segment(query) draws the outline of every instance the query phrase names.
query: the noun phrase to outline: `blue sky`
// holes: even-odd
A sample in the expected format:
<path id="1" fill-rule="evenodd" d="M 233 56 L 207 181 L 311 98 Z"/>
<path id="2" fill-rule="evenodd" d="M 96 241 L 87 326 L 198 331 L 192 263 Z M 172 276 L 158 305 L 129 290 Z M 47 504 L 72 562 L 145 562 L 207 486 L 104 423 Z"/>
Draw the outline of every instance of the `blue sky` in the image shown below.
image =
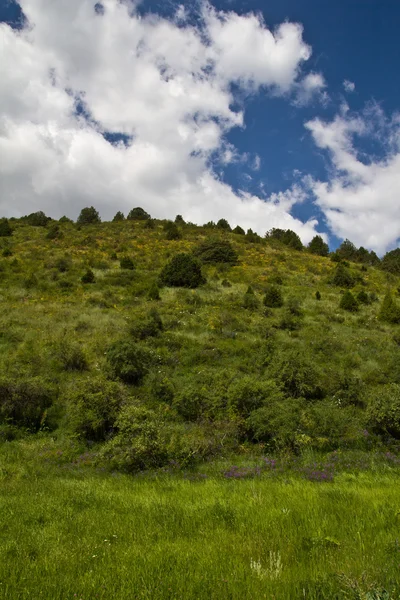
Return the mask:
<path id="1" fill-rule="evenodd" d="M 264 233 L 271 226 L 291 227 L 307 242 L 316 233 L 324 233 L 333 248 L 345 237 L 381 253 L 397 246 L 400 235 L 400 174 L 399 96 L 400 4 L 394 0 L 273 0 L 269 1 L 241 0 L 185 3 L 185 11 L 177 2 L 146 0 L 121 12 L 115 0 L 104 0 L 104 14 L 95 14 L 93 1 L 58 0 L 58 14 L 51 9 L 51 0 L 23 0 L 19 3 L 0 0 L 0 19 L 4 24 L 1 30 L 10 58 L 0 71 L 7 90 L 0 93 L 0 151 L 11 163 L 0 168 L 0 187 L 3 213 L 9 216 L 42 209 L 54 216 L 76 213 L 81 205 L 95 204 L 106 219 L 139 203 L 157 217 L 174 217 L 178 212 L 197 223 L 224 217 Z M 294 27 L 282 35 L 282 78 L 268 48 L 260 42 L 272 34 L 277 42 L 279 28 L 286 22 Z M 137 51 L 135 64 L 120 57 L 131 54 L 129 36 L 139 35 L 145 53 Z M 192 35 L 207 39 L 197 52 L 204 53 L 204 64 L 198 67 Z M 193 85 L 192 76 L 195 67 L 207 81 L 203 91 Z M 150 63 L 160 70 L 163 87 L 158 89 L 150 73 Z M 56 29 L 70 31 L 71 45 L 54 35 Z M 291 42 L 297 23 L 302 25 L 301 41 Z M 24 132 L 36 149 L 34 154 L 21 142 Z M 204 65 L 211 60 L 215 66 L 213 74 L 204 76 Z M 153 104 L 154 131 L 144 109 Z M 90 31 L 90 47 L 85 48 L 82 31 Z M 175 56 L 175 50 L 190 57 L 191 65 Z M 26 67 L 30 60 L 43 67 L 33 70 Z M 31 28 L 23 28 L 22 8 Z M 311 92 L 307 85 L 311 76 L 316 83 Z M 239 35 L 247 26 L 251 39 Z M 109 42 L 114 55 L 115 67 L 110 61 Z M 162 120 L 165 111 L 171 127 Z M 39 106 L 41 92 L 47 100 Z M 163 106 L 167 88 L 168 107 Z M 133 108 L 122 118 L 126 106 Z M 263 71 L 263 60 L 271 72 Z M 14 151 L 19 160 L 11 162 Z M 15 103 L 24 105 L 16 112 Z M 251 44 L 259 36 L 260 44 Z M 142 81 L 140 90 L 134 81 Z"/>

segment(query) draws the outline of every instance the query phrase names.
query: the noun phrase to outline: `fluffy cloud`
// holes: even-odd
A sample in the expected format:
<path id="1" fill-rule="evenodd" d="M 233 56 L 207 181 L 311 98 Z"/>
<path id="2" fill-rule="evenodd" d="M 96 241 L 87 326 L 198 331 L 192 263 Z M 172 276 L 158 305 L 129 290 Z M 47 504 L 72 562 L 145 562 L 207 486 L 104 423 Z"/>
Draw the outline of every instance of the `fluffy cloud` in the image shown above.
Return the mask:
<path id="1" fill-rule="evenodd" d="M 56 217 L 66 213 L 75 218 L 82 206 L 94 204 L 105 219 L 140 204 L 156 217 L 172 217 L 179 212 L 188 220 L 200 223 L 225 217 L 231 221 L 262 232 L 273 226 L 288 227 L 297 231 L 306 242 L 315 234 L 316 220 L 304 224 L 288 214 L 293 204 L 304 200 L 304 195 L 297 187 L 266 199 L 235 192 L 218 178 L 212 166 L 217 156 L 221 164 L 238 161 L 238 153 L 226 142 L 225 135 L 232 127 L 243 127 L 244 115 L 235 102 L 234 89 L 256 93 L 260 88 L 285 97 L 298 89 L 302 63 L 310 57 L 311 49 L 303 42 L 301 25 L 285 22 L 272 33 L 258 16 L 217 11 L 207 3 L 202 4 L 200 21 L 193 25 L 185 8 L 180 7 L 172 19 L 155 16 L 140 17 L 132 1 L 103 0 L 102 4 L 89 0 L 19 0 L 28 24 L 22 31 L 16 31 L 4 24 L 0 25 L 3 57 L 0 63 L 0 199 L 1 213 L 9 216 L 41 209 Z M 125 142 L 111 143 L 106 140 L 122 138 Z"/>
<path id="2" fill-rule="evenodd" d="M 314 101 L 319 102 L 323 105 L 327 104 L 329 100 L 328 93 L 325 91 L 326 85 L 325 79 L 321 73 L 315 73 L 311 72 L 298 83 L 296 85 L 296 94 L 294 100 L 294 104 L 300 106 L 304 106 Z"/>
<path id="3" fill-rule="evenodd" d="M 356 245 L 362 245 L 381 253 L 395 245 L 400 236 L 400 204 L 399 200 L 400 178 L 400 116 L 396 114 L 390 120 L 377 105 L 370 105 L 360 115 L 351 115 L 347 110 L 330 122 L 314 119 L 306 124 L 317 146 L 329 153 L 332 167 L 330 182 L 309 180 L 310 187 L 327 219 L 328 224 L 338 237 L 351 239 Z M 378 158 L 367 149 L 371 147 L 377 149 Z"/>
<path id="4" fill-rule="evenodd" d="M 350 81 L 351 80 L 344 80 L 343 82 L 343 86 L 346 92 L 349 93 L 353 93 L 355 90 L 355 83 Z"/>

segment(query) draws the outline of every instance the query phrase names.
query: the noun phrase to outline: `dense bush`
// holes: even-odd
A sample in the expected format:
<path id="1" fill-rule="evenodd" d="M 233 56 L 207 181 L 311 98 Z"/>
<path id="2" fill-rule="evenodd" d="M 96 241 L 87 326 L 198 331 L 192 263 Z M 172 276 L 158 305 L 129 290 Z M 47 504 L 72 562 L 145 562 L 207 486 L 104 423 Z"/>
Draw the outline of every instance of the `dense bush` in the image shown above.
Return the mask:
<path id="1" fill-rule="evenodd" d="M 160 291 L 158 286 L 156 282 L 153 282 L 150 287 L 148 291 L 148 296 L 149 300 L 153 300 L 158 301 L 160 300 Z"/>
<path id="2" fill-rule="evenodd" d="M 339 263 L 336 268 L 332 280 L 333 285 L 344 288 L 352 288 L 355 284 L 355 280 L 352 274 L 348 268 L 343 264 Z"/>
<path id="3" fill-rule="evenodd" d="M 114 431 L 114 424 L 118 416 L 121 407 L 126 398 L 124 388 L 120 384 L 98 377 L 96 378 L 88 378 L 82 381 L 78 380 L 71 386 L 65 397 L 67 426 L 74 433 L 87 440 L 96 441 L 102 441 L 111 436 Z"/>
<path id="4" fill-rule="evenodd" d="M 90 207 L 86 207 L 82 209 L 77 220 L 77 225 L 82 225 L 97 224 L 101 222 L 101 219 L 97 210 L 92 206 Z"/>
<path id="5" fill-rule="evenodd" d="M 151 362 L 151 355 L 137 344 L 129 340 L 120 340 L 111 345 L 107 352 L 107 359 L 112 376 L 119 379 L 128 384 L 139 384 L 147 373 Z"/>
<path id="6" fill-rule="evenodd" d="M 386 322 L 394 324 L 400 323 L 400 309 L 399 307 L 393 298 L 390 290 L 388 290 L 383 300 L 379 314 L 379 319 Z"/>
<path id="7" fill-rule="evenodd" d="M 259 302 L 251 286 L 249 286 L 243 298 L 243 307 L 248 310 L 254 310 L 258 308 L 259 306 Z"/>
<path id="8" fill-rule="evenodd" d="M 135 266 L 131 258 L 127 256 L 125 256 L 120 259 L 120 268 L 122 269 L 131 270 L 131 271 L 135 269 Z"/>
<path id="9" fill-rule="evenodd" d="M 81 345 L 77 343 L 64 338 L 57 345 L 55 349 L 56 357 L 60 364 L 62 369 L 66 371 L 84 371 L 88 369 L 88 362 L 86 354 Z"/>
<path id="10" fill-rule="evenodd" d="M 297 350 L 293 349 L 282 352 L 275 357 L 269 368 L 270 375 L 287 395 L 295 398 L 318 399 L 323 397 L 323 392 L 320 379 L 320 375 L 312 361 Z"/>
<path id="11" fill-rule="evenodd" d="M 245 376 L 234 380 L 230 385 L 227 391 L 228 408 L 238 415 L 247 418 L 251 412 L 260 408 L 267 403 L 275 402 L 277 400 L 283 400 L 284 396 L 273 380 L 257 380 L 250 376 Z"/>
<path id="12" fill-rule="evenodd" d="M 147 317 L 131 327 L 130 330 L 131 335 L 136 339 L 142 340 L 146 339 L 150 337 L 157 337 L 163 330 L 163 323 L 159 314 L 156 309 L 151 309 Z"/>
<path id="13" fill-rule="evenodd" d="M 227 240 L 222 240 L 218 238 L 208 238 L 193 252 L 203 263 L 224 263 L 234 265 L 238 263 L 238 255 L 231 243 Z"/>
<path id="14" fill-rule="evenodd" d="M 59 225 L 59 224 L 56 223 L 50 227 L 48 232 L 46 235 L 46 239 L 50 239 L 50 240 L 62 238 L 63 234 Z"/>
<path id="15" fill-rule="evenodd" d="M 9 223 L 8 219 L 4 218 L 3 218 L 1 219 L 0 220 L 0 237 L 7 237 L 12 235 L 13 231 Z"/>
<path id="16" fill-rule="evenodd" d="M 245 232 L 243 228 L 238 225 L 231 231 L 235 234 L 241 235 L 245 235 Z"/>
<path id="17" fill-rule="evenodd" d="M 385 271 L 398 275 L 400 274 L 400 247 L 395 249 L 385 254 L 381 262 L 380 268 Z"/>
<path id="18" fill-rule="evenodd" d="M 165 233 L 165 238 L 168 240 L 178 240 L 182 238 L 182 234 L 181 232 L 175 223 L 171 221 L 168 221 L 164 224 L 163 229 Z"/>
<path id="19" fill-rule="evenodd" d="M 277 397 L 251 413 L 247 419 L 246 424 L 249 435 L 259 442 L 267 443 L 271 450 L 285 450 L 287 449 L 296 450 L 296 434 L 299 428 L 303 406 L 303 401 L 287 399 L 281 400 Z"/>
<path id="20" fill-rule="evenodd" d="M 125 218 L 124 214 L 120 211 L 118 211 L 115 215 L 112 220 L 112 222 L 121 222 L 125 220 Z"/>
<path id="21" fill-rule="evenodd" d="M 266 289 L 264 298 L 263 303 L 265 307 L 272 308 L 277 308 L 282 307 L 284 303 L 283 298 L 282 292 L 281 292 L 280 288 L 274 285 L 269 285 Z"/>
<path id="22" fill-rule="evenodd" d="M 93 272 L 89 267 L 81 278 L 81 282 L 85 284 L 88 284 L 95 283 L 95 276 Z"/>
<path id="23" fill-rule="evenodd" d="M 376 387 L 370 390 L 367 399 L 367 420 L 370 427 L 376 432 L 382 434 L 389 434 L 394 437 L 400 438 L 400 385 L 392 383 Z"/>
<path id="24" fill-rule="evenodd" d="M 227 231 L 231 231 L 231 228 L 228 221 L 227 220 L 222 218 L 217 222 L 216 227 L 223 230 Z"/>
<path id="25" fill-rule="evenodd" d="M 359 310 L 359 306 L 357 301 L 356 299 L 350 291 L 351 290 L 346 290 L 342 296 L 339 305 L 340 308 L 346 310 L 350 312 L 356 312 Z"/>
<path id="26" fill-rule="evenodd" d="M 134 208 L 128 213 L 127 218 L 129 220 L 147 220 L 151 218 L 149 214 L 142 208 L 141 207 L 138 207 Z"/>
<path id="27" fill-rule="evenodd" d="M 271 240 L 276 240 L 281 242 L 287 246 L 293 249 L 301 251 L 303 249 L 303 245 L 299 236 L 293 231 L 289 229 L 285 230 L 277 228 L 273 228 L 265 234 L 265 238 Z"/>
<path id="28" fill-rule="evenodd" d="M 46 425 L 46 412 L 53 403 L 56 394 L 54 388 L 39 377 L 31 378 L 26 378 L 21 376 L 17 379 L 4 377 L 0 379 L 0 422 L 25 428 L 32 431 L 36 431 Z"/>
<path id="29" fill-rule="evenodd" d="M 310 253 L 321 256 L 325 257 L 328 256 L 329 252 L 329 248 L 328 244 L 324 241 L 322 237 L 318 235 L 316 235 L 311 241 L 308 246 L 308 249 Z"/>
<path id="30" fill-rule="evenodd" d="M 161 272 L 160 277 L 160 284 L 165 286 L 195 288 L 205 283 L 206 281 L 201 272 L 201 265 L 199 261 L 191 255 L 183 253 L 181 253 L 174 256 L 165 266 Z"/>
<path id="31" fill-rule="evenodd" d="M 25 220 L 28 225 L 42 227 L 46 227 L 46 226 L 51 219 L 50 217 L 47 217 L 43 211 L 37 211 L 23 218 L 23 220 Z"/>

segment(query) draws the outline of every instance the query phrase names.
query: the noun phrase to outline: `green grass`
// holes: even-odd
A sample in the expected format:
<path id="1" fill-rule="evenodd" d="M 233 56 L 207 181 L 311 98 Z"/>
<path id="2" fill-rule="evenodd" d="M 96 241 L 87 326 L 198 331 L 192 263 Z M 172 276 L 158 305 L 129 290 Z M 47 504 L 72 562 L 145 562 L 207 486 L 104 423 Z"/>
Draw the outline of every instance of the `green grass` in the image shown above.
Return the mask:
<path id="1" fill-rule="evenodd" d="M 399 538 L 400 508 L 400 472 L 387 467 L 358 473 L 341 472 L 332 483 L 305 481 L 289 471 L 276 476 L 269 474 L 246 480 L 227 480 L 222 476 L 218 465 L 207 465 L 200 473 L 174 474 L 155 472 L 133 477 L 96 471 L 93 467 L 80 467 L 71 461 L 75 448 L 64 459 L 51 437 L 3 444 L 0 453 L 0 598 L 6 600 L 182 599 L 316 599 L 351 598 L 363 600 L 396 599 L 400 597 L 400 551 Z"/>

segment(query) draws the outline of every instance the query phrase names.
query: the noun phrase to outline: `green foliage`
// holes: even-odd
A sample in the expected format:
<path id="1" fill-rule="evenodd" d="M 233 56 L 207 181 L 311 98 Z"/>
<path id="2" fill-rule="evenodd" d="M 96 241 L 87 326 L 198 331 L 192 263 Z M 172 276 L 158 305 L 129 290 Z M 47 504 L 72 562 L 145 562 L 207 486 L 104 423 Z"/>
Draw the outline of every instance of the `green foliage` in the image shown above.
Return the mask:
<path id="1" fill-rule="evenodd" d="M 101 221 L 98 211 L 92 206 L 90 207 L 86 207 L 82 209 L 79 215 L 77 220 L 77 224 L 80 225 L 99 224 Z"/>
<path id="2" fill-rule="evenodd" d="M 177 216 L 176 214 L 175 223 L 177 224 L 184 225 L 185 223 L 184 219 L 183 219 L 182 215 L 178 214 Z"/>
<path id="3" fill-rule="evenodd" d="M 346 290 L 342 296 L 339 305 L 340 308 L 350 312 L 356 312 L 359 310 L 359 306 L 357 301 L 356 299 L 350 291 L 351 290 Z"/>
<path id="4" fill-rule="evenodd" d="M 0 237 L 7 237 L 11 236 L 13 232 L 8 220 L 9 219 L 3 218 L 1 219 L 0 220 Z"/>
<path id="5" fill-rule="evenodd" d="M 295 398 L 318 399 L 323 397 L 323 393 L 320 381 L 320 375 L 312 361 L 308 357 L 303 355 L 300 351 L 294 349 L 282 352 L 275 357 L 269 368 L 269 372 L 281 388 L 287 395 Z"/>
<path id="6" fill-rule="evenodd" d="M 211 237 L 205 240 L 193 253 L 204 263 L 224 263 L 234 265 L 238 263 L 238 255 L 232 245 L 229 241 Z"/>
<path id="7" fill-rule="evenodd" d="M 248 229 L 246 235 L 246 241 L 249 243 L 260 243 L 262 240 L 262 238 L 256 233 L 251 230 L 253 229 Z"/>
<path id="8" fill-rule="evenodd" d="M 231 228 L 227 220 L 222 218 L 222 219 L 219 220 L 216 225 L 217 228 L 220 229 L 227 231 L 231 231 Z"/>
<path id="9" fill-rule="evenodd" d="M 369 391 L 367 399 L 367 421 L 371 428 L 376 432 L 382 434 L 388 434 L 398 439 L 400 438 L 400 385 L 392 383 L 375 387 Z"/>
<path id="10" fill-rule="evenodd" d="M 50 227 L 48 232 L 46 235 L 46 239 L 50 239 L 50 240 L 62 238 L 63 234 L 59 225 L 59 224 L 56 223 Z"/>
<path id="11" fill-rule="evenodd" d="M 315 296 L 316 300 L 320 301 L 322 297 L 320 292 L 318 290 L 315 292 Z"/>
<path id="12" fill-rule="evenodd" d="M 73 220 L 64 215 L 65 216 L 63 216 L 59 219 L 59 223 L 69 223 L 67 224 L 73 223 Z"/>
<path id="13" fill-rule="evenodd" d="M 243 307 L 248 310 L 254 310 L 258 308 L 259 306 L 259 302 L 256 296 L 255 295 L 253 288 L 249 286 L 243 298 Z"/>
<path id="14" fill-rule="evenodd" d="M 125 256 L 120 259 L 120 268 L 122 269 L 131 270 L 131 271 L 135 270 L 135 266 L 131 258 L 127 256 Z"/>
<path id="15" fill-rule="evenodd" d="M 272 450 L 296 449 L 296 433 L 300 424 L 302 406 L 302 402 L 297 400 L 283 399 L 279 392 L 275 392 L 270 401 L 252 412 L 246 420 L 246 425 L 251 436 L 258 442 L 264 442 L 268 444 Z"/>
<path id="16" fill-rule="evenodd" d="M 346 288 L 352 288 L 355 284 L 355 280 L 349 269 L 342 263 L 339 263 L 336 268 L 334 275 L 332 279 L 332 284 L 339 287 Z"/>
<path id="17" fill-rule="evenodd" d="M 311 241 L 308 246 L 308 251 L 313 254 L 325 257 L 328 256 L 329 252 L 329 248 L 328 244 L 324 241 L 322 237 L 318 235 L 316 235 Z"/>
<path id="18" fill-rule="evenodd" d="M 81 278 L 81 282 L 85 284 L 90 284 L 95 283 L 95 276 L 93 272 L 89 267 Z"/>
<path id="19" fill-rule="evenodd" d="M 157 337 L 163 330 L 163 323 L 161 318 L 157 310 L 153 308 L 150 311 L 146 319 L 142 320 L 138 323 L 133 325 L 130 330 L 130 333 L 135 339 L 142 340 L 146 339 L 150 337 Z"/>
<path id="20" fill-rule="evenodd" d="M 371 300 L 369 295 L 365 290 L 361 290 L 357 295 L 357 301 L 361 304 L 367 305 L 371 304 Z"/>
<path id="21" fill-rule="evenodd" d="M 66 419 L 68 428 L 74 433 L 85 439 L 97 442 L 107 440 L 113 433 L 115 423 L 122 405 L 126 398 L 126 393 L 120 384 L 98 377 L 76 381 L 69 389 L 65 399 L 66 405 Z"/>
<path id="22" fill-rule="evenodd" d="M 86 371 L 88 368 L 88 362 L 85 351 L 80 344 L 69 340 L 64 337 L 60 341 L 56 347 L 56 356 L 63 370 L 68 371 Z"/>
<path id="23" fill-rule="evenodd" d="M 380 309 L 379 314 L 379 319 L 382 321 L 394 324 L 400 323 L 400 309 L 399 307 L 393 298 L 389 289 L 385 296 Z"/>
<path id="24" fill-rule="evenodd" d="M 380 268 L 385 271 L 393 274 L 400 275 L 400 247 L 386 253 L 383 258 L 381 262 Z"/>
<path id="25" fill-rule="evenodd" d="M 339 257 L 341 260 L 345 260 L 352 261 L 354 260 L 356 256 L 357 250 L 355 246 L 352 242 L 347 239 L 345 240 L 344 240 L 336 251 L 336 253 Z"/>
<path id="26" fill-rule="evenodd" d="M 174 256 L 164 267 L 160 275 L 160 284 L 171 287 L 180 287 L 195 288 L 205 283 L 206 281 L 202 274 L 200 262 L 195 258 L 189 254 L 181 253 Z"/>
<path id="27" fill-rule="evenodd" d="M 271 308 L 278 308 L 282 307 L 284 303 L 283 298 L 282 292 L 281 292 L 280 288 L 275 285 L 270 285 L 266 288 L 265 295 L 263 301 L 264 306 Z"/>
<path id="28" fill-rule="evenodd" d="M 171 221 L 167 221 L 164 225 L 163 227 L 165 234 L 166 239 L 169 240 L 178 240 L 182 238 L 182 234 L 181 232 L 175 223 Z"/>
<path id="29" fill-rule="evenodd" d="M 27 429 L 31 431 L 37 431 L 46 424 L 46 413 L 53 403 L 56 394 L 54 389 L 43 379 L 39 377 L 29 378 L 20 375 L 18 378 L 12 377 L 2 377 L 0 380 L 0 422 L 4 424 L 8 424 Z"/>
<path id="30" fill-rule="evenodd" d="M 23 218 L 28 225 L 42 227 L 46 227 L 46 226 L 51 219 L 50 217 L 47 217 L 43 211 L 38 211 L 36 212 L 31 214 Z"/>
<path id="31" fill-rule="evenodd" d="M 148 296 L 149 300 L 153 300 L 158 301 L 161 299 L 160 296 L 160 291 L 158 286 L 156 282 L 152 282 L 148 292 Z"/>
<path id="32" fill-rule="evenodd" d="M 275 240 L 280 242 L 293 249 L 301 251 L 303 249 L 303 245 L 301 241 L 299 236 L 293 231 L 289 229 L 285 230 L 277 228 L 273 228 L 265 234 L 265 238 L 269 240 Z"/>
<path id="33" fill-rule="evenodd" d="M 235 234 L 240 235 L 245 235 L 245 232 L 243 228 L 238 225 L 231 231 Z"/>
<path id="34" fill-rule="evenodd" d="M 158 413 L 145 407 L 133 403 L 124 405 L 115 423 L 118 434 L 104 446 L 101 452 L 101 458 L 109 463 L 112 468 L 132 472 L 162 466 L 166 461 L 168 456 L 166 446 L 163 439 L 162 416 Z"/>
<path id="35" fill-rule="evenodd" d="M 250 376 L 245 376 L 234 380 L 229 387 L 227 391 L 227 396 L 228 408 L 241 417 L 247 418 L 252 412 L 260 408 L 266 404 L 269 404 L 277 399 L 283 399 L 283 395 L 278 388 L 273 380 L 256 380 Z"/>
<path id="36" fill-rule="evenodd" d="M 4 257 L 9 257 L 13 255 L 13 254 L 12 250 L 8 247 L 5 247 L 2 253 L 3 258 Z"/>
<path id="37" fill-rule="evenodd" d="M 125 218 L 124 214 L 120 211 L 118 211 L 115 215 L 112 220 L 112 222 L 121 222 L 125 220 Z"/>
<path id="38" fill-rule="evenodd" d="M 112 344 L 109 348 L 106 355 L 111 374 L 115 378 L 119 379 L 125 383 L 139 385 L 147 373 L 151 362 L 151 355 L 139 345 L 129 340 L 121 340 Z"/>
<path id="39" fill-rule="evenodd" d="M 127 216 L 127 220 L 146 220 L 151 219 L 151 216 L 144 209 L 140 207 L 136 207 L 136 208 L 131 209 Z"/>

